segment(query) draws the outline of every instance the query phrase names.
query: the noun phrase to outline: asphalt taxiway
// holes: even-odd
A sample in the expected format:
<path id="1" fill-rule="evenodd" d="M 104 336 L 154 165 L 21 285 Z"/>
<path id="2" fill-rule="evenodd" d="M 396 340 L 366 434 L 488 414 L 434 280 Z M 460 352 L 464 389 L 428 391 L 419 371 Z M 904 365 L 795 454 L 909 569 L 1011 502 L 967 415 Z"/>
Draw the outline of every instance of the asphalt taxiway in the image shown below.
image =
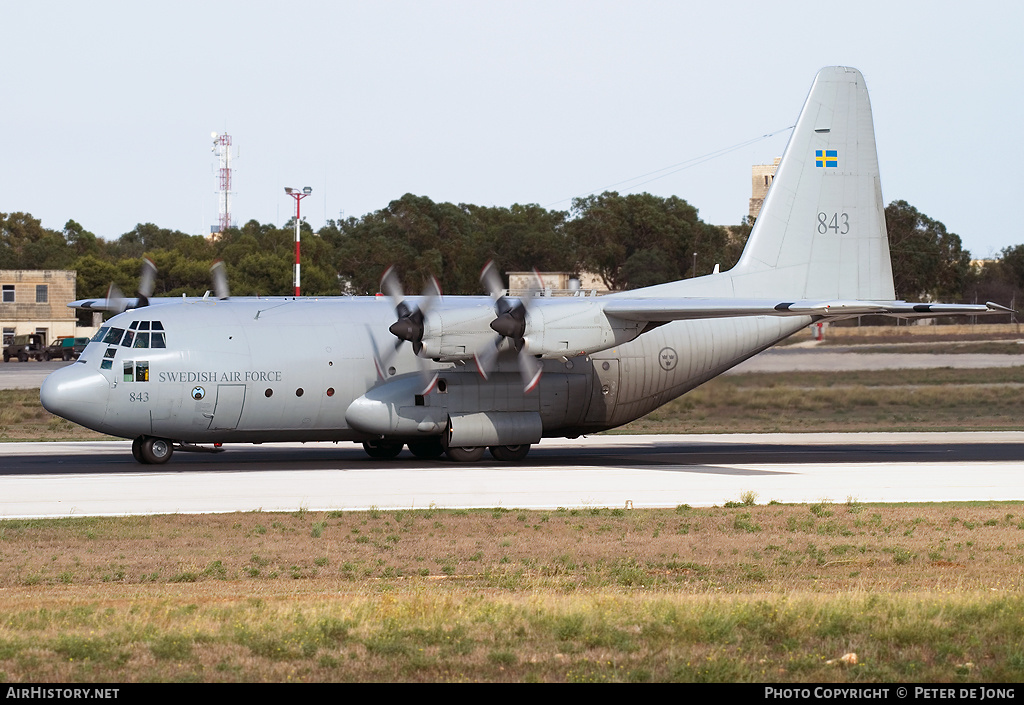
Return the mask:
<path id="1" fill-rule="evenodd" d="M 392 461 L 371 460 L 354 444 L 306 443 L 231 446 L 222 454 L 177 453 L 166 466 L 142 466 L 132 459 L 129 442 L 29 443 L 0 444 L 0 518 L 249 511 L 364 510 L 372 508 L 493 507 L 533 509 L 567 507 L 659 507 L 720 505 L 753 492 L 757 502 L 911 502 L 1024 500 L 1024 432 L 901 434 L 867 433 L 854 434 L 602 435 L 572 440 L 545 440 L 520 464 L 501 463 L 488 457 L 476 464 L 418 460 L 406 452 Z"/>

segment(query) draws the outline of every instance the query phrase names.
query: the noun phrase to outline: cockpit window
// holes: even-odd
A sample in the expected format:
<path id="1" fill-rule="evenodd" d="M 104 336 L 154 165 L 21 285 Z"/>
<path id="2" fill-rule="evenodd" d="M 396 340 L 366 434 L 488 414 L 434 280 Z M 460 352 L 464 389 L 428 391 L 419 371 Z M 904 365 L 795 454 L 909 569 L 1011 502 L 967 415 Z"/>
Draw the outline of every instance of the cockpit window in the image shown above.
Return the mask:
<path id="1" fill-rule="evenodd" d="M 109 329 L 109 326 L 102 326 L 92 338 L 90 342 L 102 342 L 106 334 Z"/>
<path id="2" fill-rule="evenodd" d="M 120 341 L 121 347 L 142 348 L 166 348 L 166 335 L 161 321 L 132 321 L 129 325 L 129 330 L 125 333 L 120 329 L 110 329 L 120 332 L 115 341 L 112 331 L 102 341 L 115 345 Z M 123 339 L 120 338 L 120 333 L 123 333 Z"/>
<path id="3" fill-rule="evenodd" d="M 124 333 L 124 329 L 113 327 L 111 327 L 107 332 L 102 341 L 103 342 L 108 344 L 117 345 L 120 341 Z"/>

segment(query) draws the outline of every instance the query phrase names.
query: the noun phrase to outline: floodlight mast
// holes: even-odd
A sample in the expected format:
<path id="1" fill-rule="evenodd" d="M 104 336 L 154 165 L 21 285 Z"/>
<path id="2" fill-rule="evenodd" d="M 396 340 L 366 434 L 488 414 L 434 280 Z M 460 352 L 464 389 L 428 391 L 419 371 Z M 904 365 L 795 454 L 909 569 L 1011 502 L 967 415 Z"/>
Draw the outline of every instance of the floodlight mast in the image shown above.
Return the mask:
<path id="1" fill-rule="evenodd" d="M 302 199 L 311 194 L 312 188 L 307 186 L 300 190 L 289 187 L 285 187 L 285 193 L 295 199 L 296 210 L 295 215 L 295 247 L 294 284 L 294 294 L 296 297 L 300 296 L 300 222 L 301 218 L 300 203 Z"/>

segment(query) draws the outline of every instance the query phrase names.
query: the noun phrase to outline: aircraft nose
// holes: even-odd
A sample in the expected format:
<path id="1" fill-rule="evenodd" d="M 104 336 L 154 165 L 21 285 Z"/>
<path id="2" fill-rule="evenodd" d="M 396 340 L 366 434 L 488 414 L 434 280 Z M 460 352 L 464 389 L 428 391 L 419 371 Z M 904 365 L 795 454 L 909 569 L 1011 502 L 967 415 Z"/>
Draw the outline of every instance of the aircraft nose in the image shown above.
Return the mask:
<path id="1" fill-rule="evenodd" d="M 86 368 L 84 364 L 76 363 L 56 370 L 45 378 L 40 389 L 40 400 L 44 408 L 51 413 L 87 427 L 94 428 L 102 422 L 105 415 L 109 386 L 107 381 L 98 371 Z"/>

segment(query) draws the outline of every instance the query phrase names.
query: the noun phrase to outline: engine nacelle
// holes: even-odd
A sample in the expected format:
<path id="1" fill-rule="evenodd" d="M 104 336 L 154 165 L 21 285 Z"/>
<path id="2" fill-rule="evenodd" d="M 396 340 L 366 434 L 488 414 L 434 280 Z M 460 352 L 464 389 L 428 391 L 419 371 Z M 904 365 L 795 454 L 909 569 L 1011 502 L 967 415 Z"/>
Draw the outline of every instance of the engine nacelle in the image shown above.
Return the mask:
<path id="1" fill-rule="evenodd" d="M 550 359 L 569 357 L 605 350 L 634 339 L 642 332 L 644 323 L 619 319 L 605 315 L 600 300 L 584 297 L 534 299 L 527 305 L 525 338 L 527 354 Z M 490 326 L 497 316 L 490 301 L 477 305 L 431 311 L 424 322 L 421 356 L 442 361 L 468 360 L 487 346 L 493 346 L 499 336 Z"/>
<path id="2" fill-rule="evenodd" d="M 571 298 L 537 301 L 527 309 L 526 353 L 547 358 L 571 357 L 605 350 L 635 339 L 642 332 L 644 324 L 636 321 L 628 321 L 607 316 L 599 300 L 592 298 Z"/>
<path id="3" fill-rule="evenodd" d="M 479 305 L 463 306 L 448 309 L 442 308 L 430 312 L 424 321 L 424 331 L 422 339 L 422 348 L 419 354 L 423 357 L 445 361 L 469 360 L 486 345 L 493 345 L 498 335 L 490 328 L 490 324 L 495 318 L 494 306 L 489 299 Z"/>

